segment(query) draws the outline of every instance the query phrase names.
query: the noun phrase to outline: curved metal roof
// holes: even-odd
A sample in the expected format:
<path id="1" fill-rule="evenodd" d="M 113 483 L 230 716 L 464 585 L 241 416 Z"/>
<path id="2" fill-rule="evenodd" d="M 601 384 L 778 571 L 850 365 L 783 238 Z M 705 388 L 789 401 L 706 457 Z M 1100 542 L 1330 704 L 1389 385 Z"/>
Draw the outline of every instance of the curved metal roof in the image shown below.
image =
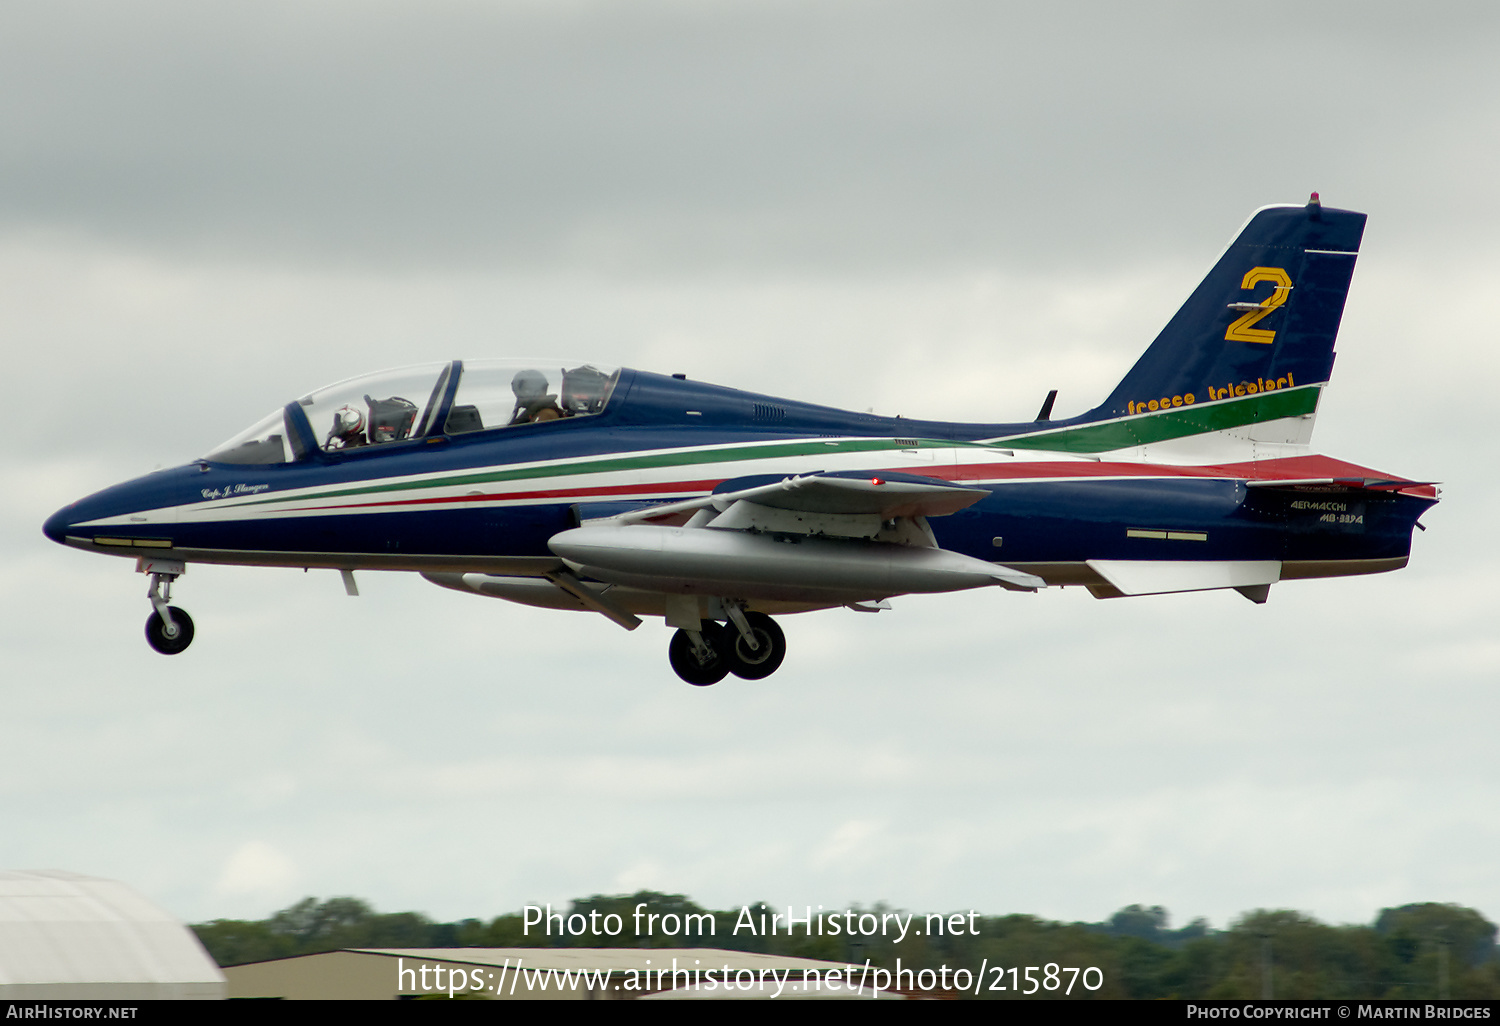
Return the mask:
<path id="1" fill-rule="evenodd" d="M 219 998 L 225 996 L 225 977 L 185 925 L 120 882 L 57 870 L 0 871 L 0 997 L 15 999 L 40 998 Z"/>

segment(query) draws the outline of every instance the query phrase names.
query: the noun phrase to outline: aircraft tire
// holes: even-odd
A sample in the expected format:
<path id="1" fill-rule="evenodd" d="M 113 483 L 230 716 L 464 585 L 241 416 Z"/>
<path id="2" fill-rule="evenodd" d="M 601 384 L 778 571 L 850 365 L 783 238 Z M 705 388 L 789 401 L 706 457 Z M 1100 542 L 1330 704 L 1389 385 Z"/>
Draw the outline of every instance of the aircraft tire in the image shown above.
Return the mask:
<path id="1" fill-rule="evenodd" d="M 787 651 L 784 633 L 771 617 L 762 613 L 750 612 L 745 614 L 747 622 L 756 638 L 757 650 L 750 651 L 745 639 L 732 625 L 725 628 L 726 653 L 729 671 L 739 677 L 753 680 L 768 677 L 779 668 Z"/>
<path id="2" fill-rule="evenodd" d="M 690 635 L 684 630 L 679 629 L 673 636 L 669 646 L 669 660 L 673 669 L 681 679 L 695 686 L 706 686 L 714 684 L 723 679 L 729 671 L 729 661 L 724 657 L 725 643 L 722 628 L 716 623 L 704 621 L 702 634 L 706 643 L 714 650 L 714 656 L 708 663 L 701 663 L 694 652 Z"/>
<path id="3" fill-rule="evenodd" d="M 175 655 L 185 650 L 192 642 L 194 635 L 193 621 L 185 611 L 175 606 L 168 606 L 173 622 L 179 627 L 176 637 L 168 637 L 165 633 L 166 624 L 161 615 L 153 611 L 146 623 L 145 632 L 148 643 L 156 652 L 166 655 Z"/>

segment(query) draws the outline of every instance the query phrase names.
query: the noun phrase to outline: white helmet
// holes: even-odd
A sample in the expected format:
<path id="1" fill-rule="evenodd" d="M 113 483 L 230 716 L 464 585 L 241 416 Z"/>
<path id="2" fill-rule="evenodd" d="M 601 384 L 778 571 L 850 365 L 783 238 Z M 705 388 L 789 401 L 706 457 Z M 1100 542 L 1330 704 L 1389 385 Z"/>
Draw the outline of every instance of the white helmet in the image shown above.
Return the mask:
<path id="1" fill-rule="evenodd" d="M 350 406 L 345 405 L 334 412 L 334 418 L 333 427 L 329 436 L 330 440 L 337 439 L 344 441 L 350 440 L 355 436 L 362 434 L 364 427 L 364 415 L 358 410 Z"/>

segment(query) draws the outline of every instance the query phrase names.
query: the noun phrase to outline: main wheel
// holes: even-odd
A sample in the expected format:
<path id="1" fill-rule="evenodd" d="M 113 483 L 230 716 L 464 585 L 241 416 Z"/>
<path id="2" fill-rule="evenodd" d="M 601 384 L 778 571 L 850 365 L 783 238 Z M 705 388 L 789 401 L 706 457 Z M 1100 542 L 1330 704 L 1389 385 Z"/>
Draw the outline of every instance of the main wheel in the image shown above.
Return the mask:
<path id="1" fill-rule="evenodd" d="M 744 679 L 762 679 L 772 674 L 781 664 L 787 651 L 783 632 L 771 617 L 762 613 L 750 612 L 745 614 L 747 622 L 756 641 L 756 647 L 752 650 L 744 636 L 731 624 L 724 629 L 725 649 L 730 672 Z"/>
<path id="2" fill-rule="evenodd" d="M 721 627 L 713 621 L 703 621 L 702 638 L 712 651 L 711 657 L 705 661 L 700 661 L 687 631 L 680 629 L 674 634 L 669 646 L 669 660 L 674 671 L 687 683 L 697 686 L 712 685 L 723 679 L 729 671 L 729 661 L 724 657 L 725 643 Z"/>
<path id="3" fill-rule="evenodd" d="M 165 622 L 159 613 L 153 611 L 146 623 L 145 630 L 147 641 L 154 650 L 161 654 L 172 655 L 180 653 L 190 645 L 194 636 L 194 628 L 193 621 L 185 611 L 178 607 L 169 606 L 170 615 L 177 629 L 173 636 L 168 636 Z"/>

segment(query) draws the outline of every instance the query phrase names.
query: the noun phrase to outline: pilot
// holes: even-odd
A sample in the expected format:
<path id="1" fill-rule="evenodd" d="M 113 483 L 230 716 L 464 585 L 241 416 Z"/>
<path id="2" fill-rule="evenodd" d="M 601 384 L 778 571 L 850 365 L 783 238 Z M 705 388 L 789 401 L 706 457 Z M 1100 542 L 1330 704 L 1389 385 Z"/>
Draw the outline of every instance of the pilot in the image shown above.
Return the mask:
<path id="1" fill-rule="evenodd" d="M 515 425 L 547 421 L 559 419 L 563 414 L 556 402 L 556 395 L 547 393 L 548 380 L 540 371 L 529 369 L 518 372 L 513 379 L 512 388 L 516 398 L 516 405 L 510 424 Z"/>
<path id="2" fill-rule="evenodd" d="M 352 407 L 345 405 L 334 412 L 333 426 L 323 446 L 323 450 L 333 450 L 363 446 L 368 443 L 364 435 L 364 415 Z"/>
<path id="3" fill-rule="evenodd" d="M 609 378 L 595 367 L 586 365 L 570 370 L 564 371 L 561 392 L 564 417 L 597 413 L 603 406 Z"/>

